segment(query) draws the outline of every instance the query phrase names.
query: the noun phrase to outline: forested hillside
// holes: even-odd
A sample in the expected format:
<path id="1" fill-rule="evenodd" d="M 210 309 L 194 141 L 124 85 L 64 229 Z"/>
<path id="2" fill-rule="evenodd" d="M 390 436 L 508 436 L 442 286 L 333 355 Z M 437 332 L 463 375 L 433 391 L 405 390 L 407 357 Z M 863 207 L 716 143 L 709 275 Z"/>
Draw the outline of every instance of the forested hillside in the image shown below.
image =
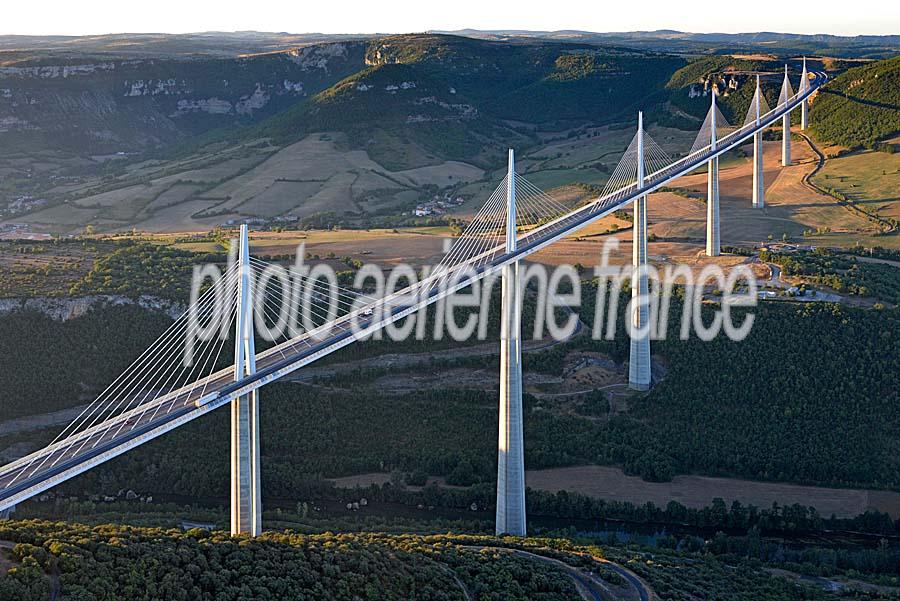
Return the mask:
<path id="1" fill-rule="evenodd" d="M 756 308 L 756 323 L 745 342 L 663 341 L 652 347 L 667 362 L 666 378 L 646 396 L 634 398 L 629 411 L 611 415 L 602 395 L 573 412 L 559 408 L 553 398 L 525 397 L 526 463 L 530 469 L 588 463 L 622 466 L 627 472 L 651 480 L 666 480 L 681 472 L 857 487 L 900 488 L 896 433 L 900 427 L 895 376 L 899 372 L 897 310 L 873 311 L 819 303 L 803 305 L 767 303 Z M 442 476 L 454 484 L 491 483 L 496 469 L 496 394 L 492 391 L 450 387 L 407 394 L 383 391 L 372 385 L 385 371 L 363 370 L 306 385 L 279 382 L 262 390 L 263 480 L 268 494 L 291 497 L 317 479 L 312 474 L 331 476 L 396 470 Z M 124 308 L 109 308 L 60 325 L 37 316 L 13 315 L 0 319 L 6 341 L 13 341 L 0 380 L 9 392 L 6 403 L 17 413 L 70 406 L 81 382 L 104 383 L 145 344 L 110 347 L 118 337 L 108 333 L 123 326 L 150 339 L 155 318 Z M 123 487 L 159 493 L 223 496 L 227 491 L 227 412 L 216 412 L 71 481 L 72 490 L 106 493 Z M 525 354 L 525 370 L 559 376 L 569 351 L 592 350 L 608 353 L 618 363 L 627 360 L 627 339 L 623 335 L 612 341 L 577 340 L 545 351 Z M 373 341 L 345 349 L 332 361 L 360 359 L 385 350 Z M 482 369 L 495 363 L 496 357 L 433 364 L 434 369 Z M 590 322 L 592 292 L 587 292 L 582 318 Z M 673 308 L 669 332 L 678 332 L 678 311 Z M 406 350 L 428 351 L 428 344 L 417 343 Z M 53 345 L 63 336 L 67 345 Z"/>
<path id="2" fill-rule="evenodd" d="M 775 61 L 752 60 L 720 55 L 712 55 L 694 59 L 674 73 L 666 85 L 667 88 L 674 89 L 684 88 L 705 79 L 709 75 L 713 73 L 721 73 L 727 71 L 751 71 L 774 67 Z"/>
<path id="3" fill-rule="evenodd" d="M 182 532 L 108 526 L 92 529 L 81 526 L 34 522 L 0 526 L 0 538 L 17 542 L 11 556 L 20 565 L 7 576 L 0 574 L 0 599 L 26 601 L 47 599 L 50 587 L 42 571 L 57 571 L 64 598 L 73 600 L 104 599 L 123 601 L 150 599 L 209 601 L 256 599 L 354 600 L 465 600 L 469 590 L 477 591 L 480 599 L 501 598 L 508 600 L 561 601 L 579 598 L 572 580 L 560 569 L 509 554 L 481 553 L 478 549 L 456 544 L 451 537 L 394 536 L 374 534 L 336 534 L 312 535 L 271 533 L 252 540 L 237 541 L 220 532 L 214 534 L 201 530 Z"/>
<path id="4" fill-rule="evenodd" d="M 826 84 L 812 103 L 810 114 L 810 127 L 813 134 L 820 140 L 853 148 L 860 147 L 872 147 L 875 143 L 900 132 L 900 56 L 848 70 Z"/>
<path id="5" fill-rule="evenodd" d="M 459 534 L 397 535 L 374 533 L 302 534 L 290 531 L 267 533 L 252 540 L 232 538 L 222 533 L 196 529 L 184 531 L 102 525 L 93 528 L 77 524 L 28 521 L 0 523 L 0 600 L 39 601 L 52 597 L 82 601 L 97 599 L 121 601 L 231 600 L 442 601 L 572 601 L 585 598 L 589 585 L 594 598 L 639 598 L 656 598 L 683 601 L 714 599 L 721 601 L 834 601 L 851 598 L 892 599 L 895 587 L 875 587 L 856 581 L 847 591 L 825 588 L 813 579 L 793 581 L 791 572 L 777 573 L 761 562 L 770 547 L 777 548 L 784 568 L 816 576 L 812 561 L 820 558 L 842 564 L 848 552 L 823 549 L 799 551 L 761 541 L 757 530 L 736 538 L 718 534 L 714 540 L 665 536 L 657 548 L 636 548 L 611 542 L 601 547 L 586 541 L 576 543 L 564 538 L 502 538 Z M 860 551 L 874 562 L 890 561 L 892 554 L 884 544 L 879 549 Z M 842 573 L 844 569 L 830 566 L 822 574 Z"/>
<path id="6" fill-rule="evenodd" d="M 110 382 L 117 376 L 172 323 L 165 314 L 145 310 L 134 306 L 88 312 L 88 316 L 61 322 L 36 312 L 24 311 L 0 317 L 0 350 L 6 355 L 0 362 L 5 373 L 1 377 L 13 392 L 3 400 L 3 420 L 25 415 L 48 412 L 89 402 Z M 28 363 L 36 359 L 42 366 L 36 369 Z"/>
<path id="7" fill-rule="evenodd" d="M 371 41 L 365 56 L 368 67 L 263 125 L 258 132 L 279 139 L 294 138 L 301 132 L 340 130 L 348 133 L 353 143 L 390 162 L 392 150 L 410 142 L 439 157 L 465 160 L 488 165 L 494 164 L 510 144 L 522 149 L 535 142 L 529 138 L 532 125 L 558 130 L 588 122 L 607 123 L 660 89 L 684 60 L 671 56 L 603 46 L 538 42 L 491 42 L 453 36 L 405 35 Z M 415 157 L 399 157 L 401 165 L 415 166 Z"/>
<path id="8" fill-rule="evenodd" d="M 669 102 L 682 111 L 697 118 L 697 123 L 684 125 L 689 129 L 697 129 L 708 111 L 710 103 L 708 91 L 711 86 L 717 86 L 719 93 L 717 104 L 730 125 L 741 126 L 755 91 L 756 72 L 762 73 L 761 84 L 764 96 L 770 106 L 775 106 L 779 95 L 784 62 L 773 58 L 762 58 L 752 59 L 718 55 L 712 55 L 693 59 L 687 65 L 675 72 L 666 85 Z M 798 86 L 799 74 L 796 64 L 791 64 L 789 68 L 794 87 Z"/>
<path id="9" fill-rule="evenodd" d="M 5 150 L 15 147 L 17 152 L 70 152 L 83 157 L 119 153 L 132 154 L 188 141 L 191 137 L 218 128 L 232 128 L 260 121 L 314 94 L 363 67 L 364 42 L 313 45 L 285 52 L 245 57 L 160 57 L 125 60 L 114 55 L 46 55 L 40 52 L 0 52 L 0 144 Z M 86 161 L 81 169 L 93 166 Z"/>

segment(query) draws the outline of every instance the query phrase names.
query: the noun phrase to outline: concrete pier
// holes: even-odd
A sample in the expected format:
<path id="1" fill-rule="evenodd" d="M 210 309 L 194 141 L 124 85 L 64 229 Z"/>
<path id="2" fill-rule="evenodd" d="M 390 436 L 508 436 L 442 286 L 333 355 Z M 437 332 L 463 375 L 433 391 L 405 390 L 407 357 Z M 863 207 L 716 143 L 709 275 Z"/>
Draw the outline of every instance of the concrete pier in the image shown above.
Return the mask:
<path id="1" fill-rule="evenodd" d="M 784 113 L 782 120 L 782 166 L 786 167 L 791 165 L 791 128 L 790 111 Z M 790 83 L 788 77 L 787 65 L 785 65 L 785 70 L 783 86 L 781 95 L 786 103 L 790 95 Z"/>
<path id="2" fill-rule="evenodd" d="M 764 208 L 765 204 L 764 178 L 763 171 L 763 159 L 762 132 L 758 131 L 753 136 L 753 175 L 752 208 Z M 757 77 L 756 89 L 753 102 L 755 107 L 756 119 L 756 123 L 759 124 L 761 117 L 761 91 L 759 77 Z"/>
<path id="3" fill-rule="evenodd" d="M 782 166 L 786 167 L 792 165 L 791 156 L 791 135 L 790 114 L 786 112 L 782 118 L 783 137 L 782 140 Z"/>
<path id="4" fill-rule="evenodd" d="M 753 137 L 753 187 L 752 206 L 755 208 L 764 208 L 765 204 L 765 198 L 763 166 L 762 132 L 756 132 Z"/>
<path id="5" fill-rule="evenodd" d="M 258 391 L 231 400 L 231 535 L 246 534 L 257 537 L 261 532 L 261 512 Z M 248 232 L 246 224 L 241 226 L 238 261 L 242 271 L 238 280 L 238 299 L 235 336 L 235 381 L 256 372 L 253 324 L 253 301 L 250 274 Z"/>
<path id="6" fill-rule="evenodd" d="M 629 388 L 636 390 L 648 390 L 651 382 L 649 331 L 649 307 L 647 303 L 638 303 L 638 296 L 648 297 L 648 280 L 646 271 L 647 261 L 647 195 L 642 195 L 634 201 L 633 240 L 632 310 L 630 318 L 633 332 L 630 341 Z M 637 181 L 642 185 L 645 179 L 642 113 L 639 112 L 638 136 Z M 644 330 L 643 335 L 637 335 L 640 330 Z"/>
<path id="7" fill-rule="evenodd" d="M 497 535 L 506 534 L 518 536 L 526 536 L 522 391 L 521 326 L 522 291 L 519 282 L 519 265 L 518 262 L 503 267 L 502 274 L 499 425 L 497 494 L 495 531 Z M 516 250 L 516 218 L 514 153 L 510 149 L 507 188 L 506 248 L 510 252 Z"/>
<path id="8" fill-rule="evenodd" d="M 802 100 L 801 107 L 801 130 L 805 131 L 808 127 L 808 122 L 809 98 Z M 801 92 L 806 92 L 809 88 L 809 81 L 805 56 L 803 59 L 803 65 L 799 90 Z"/>
<path id="9" fill-rule="evenodd" d="M 708 165 L 707 221 L 706 226 L 706 255 L 711 257 L 720 256 L 720 227 L 719 204 L 719 179 L 718 156 L 709 160 Z M 715 88 L 713 88 L 710 113 L 711 121 L 711 149 L 716 150 L 717 134 Z"/>

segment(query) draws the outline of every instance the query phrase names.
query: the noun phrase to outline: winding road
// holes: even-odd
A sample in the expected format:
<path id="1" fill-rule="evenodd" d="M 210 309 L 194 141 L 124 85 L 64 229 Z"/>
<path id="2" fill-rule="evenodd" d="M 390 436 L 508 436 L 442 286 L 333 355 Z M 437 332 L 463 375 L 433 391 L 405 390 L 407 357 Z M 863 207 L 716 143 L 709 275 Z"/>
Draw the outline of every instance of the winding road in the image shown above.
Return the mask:
<path id="1" fill-rule="evenodd" d="M 853 214 L 868 220 L 877 222 L 887 232 L 893 231 L 896 228 L 891 223 L 877 216 L 866 212 L 857 207 L 854 203 L 840 200 L 832 195 L 811 180 L 825 165 L 826 157 L 807 134 L 801 132 L 797 132 L 807 143 L 811 149 L 817 156 L 817 163 L 814 169 L 802 177 L 802 183 L 815 192 L 831 199 L 837 204 L 845 208 Z"/>
<path id="2" fill-rule="evenodd" d="M 631 590 L 631 594 L 623 596 L 621 591 L 613 591 L 614 587 L 592 572 L 587 572 L 583 569 L 579 569 L 560 560 L 524 550 L 501 547 L 465 546 L 464 548 L 480 551 L 484 549 L 499 550 L 530 560 L 542 562 L 563 570 L 573 579 L 577 590 L 582 598 L 587 601 L 613 601 L 637 599 L 641 601 L 650 601 L 655 598 L 652 589 L 635 573 L 620 565 L 601 558 L 590 556 L 591 560 L 614 572 L 626 581 Z"/>

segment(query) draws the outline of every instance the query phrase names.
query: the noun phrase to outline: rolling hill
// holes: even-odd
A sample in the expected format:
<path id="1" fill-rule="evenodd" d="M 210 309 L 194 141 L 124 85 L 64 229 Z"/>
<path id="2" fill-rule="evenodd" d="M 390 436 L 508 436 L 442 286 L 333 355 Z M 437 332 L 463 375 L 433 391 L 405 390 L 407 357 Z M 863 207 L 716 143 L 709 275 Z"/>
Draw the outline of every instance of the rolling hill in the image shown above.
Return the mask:
<path id="1" fill-rule="evenodd" d="M 17 50 L 0 51 L 0 142 L 9 151 L 0 154 L 0 207 L 5 223 L 24 223 L 37 232 L 81 232 L 88 224 L 99 230 L 199 231 L 247 217 L 321 227 L 342 226 L 387 227 L 408 224 L 415 205 L 450 196 L 465 200 L 482 196 L 511 146 L 517 150 L 523 166 L 546 189 L 577 183 L 602 186 L 624 148 L 623 130 L 631 127 L 638 108 L 672 153 L 684 152 L 709 107 L 709 87 L 718 86 L 722 111 L 732 124 L 742 123 L 759 71 L 770 106 L 777 100 L 783 62 L 788 59 L 796 88 L 800 61 L 764 53 L 730 55 L 708 54 L 689 60 L 676 55 L 590 42 L 519 36 L 500 39 L 414 33 L 361 40 L 309 44 L 295 49 L 242 56 L 209 56 L 202 36 L 176 40 L 138 39 L 140 48 L 169 48 L 161 58 L 112 58 L 116 39 L 104 39 L 78 55 L 79 43 L 58 41 L 27 54 Z M 855 124 L 838 135 L 878 140 L 896 130 L 895 59 L 862 67 L 836 79 L 813 105 L 814 133 L 825 131 L 828 116 Z M 242 42 L 257 47 L 277 47 L 278 39 L 251 35 L 228 38 L 230 52 Z M 809 68 L 844 69 L 848 61 L 816 59 Z M 849 108 L 824 109 L 836 101 Z M 803 228 L 831 226 L 817 221 Z"/>
<path id="2" fill-rule="evenodd" d="M 482 167 L 498 166 L 508 146 L 527 147 L 535 143 L 534 130 L 562 131 L 580 125 L 607 123 L 621 116 L 622 112 L 656 92 L 685 61 L 680 58 L 625 49 L 584 44 L 566 44 L 543 42 L 493 42 L 453 36 L 403 35 L 371 42 L 366 53 L 366 68 L 262 125 L 257 133 L 280 139 L 301 132 L 342 131 L 388 168 L 419 166 L 415 153 L 394 154 L 396 147 L 411 144 L 445 160 L 468 160 Z"/>
<path id="3" fill-rule="evenodd" d="M 538 40 L 495 42 L 454 36 L 402 35 L 367 41 L 311 45 L 289 51 L 235 58 L 134 59 L 115 62 L 48 64 L 35 57 L 0 69 L 0 118 L 1 141 L 17 152 L 0 157 L 0 195 L 6 196 L 10 216 L 46 231 L 78 231 L 88 223 L 105 230 L 138 228 L 161 232 L 205 229 L 241 216 L 319 220 L 315 223 L 338 224 L 347 216 L 395 216 L 438 194 L 457 194 L 459 186 L 479 181 L 492 169 L 502 166 L 508 147 L 524 152 L 583 129 L 632 118 L 639 105 L 656 102 L 667 80 L 687 61 L 675 56 L 613 47 Z"/>
<path id="4" fill-rule="evenodd" d="M 776 106 L 782 81 L 784 64 L 789 63 L 789 76 L 795 89 L 799 85 L 800 65 L 798 60 L 788 60 L 770 55 L 732 56 L 712 55 L 695 59 L 674 73 L 666 86 L 669 92 L 668 100 L 674 107 L 696 118 L 698 122 L 692 127 L 697 128 L 709 109 L 708 91 L 713 85 L 717 86 L 719 94 L 717 103 L 723 114 L 731 125 L 741 125 L 751 102 L 755 88 L 756 74 L 760 74 L 763 93 L 769 105 Z M 822 61 L 812 59 L 807 62 L 810 69 L 820 68 Z"/>
<path id="5" fill-rule="evenodd" d="M 819 139 L 849 147 L 872 147 L 875 143 L 900 132 L 900 56 L 851 69 L 843 73 L 827 84 L 812 104 L 810 116 L 810 126 L 814 135 Z"/>
<path id="6" fill-rule="evenodd" d="M 615 32 L 596 32 L 573 30 L 548 31 L 504 30 L 483 30 L 465 29 L 448 33 L 486 39 L 530 38 L 574 42 L 613 44 L 663 52 L 693 54 L 723 54 L 764 51 L 768 53 L 822 55 L 861 58 L 886 58 L 900 51 L 900 35 L 874 35 L 844 36 L 821 34 L 812 35 L 774 32 L 720 33 L 699 33 L 670 30 Z"/>
<path id="7" fill-rule="evenodd" d="M 191 57 L 115 58 L 105 55 L 48 55 L 43 52 L 0 51 L 0 148 L 10 151 L 69 152 L 82 156 L 137 152 L 182 142 L 212 129 L 232 127 L 262 120 L 327 87 L 362 67 L 365 44 L 357 42 L 311 45 L 284 52 L 241 57 Z"/>

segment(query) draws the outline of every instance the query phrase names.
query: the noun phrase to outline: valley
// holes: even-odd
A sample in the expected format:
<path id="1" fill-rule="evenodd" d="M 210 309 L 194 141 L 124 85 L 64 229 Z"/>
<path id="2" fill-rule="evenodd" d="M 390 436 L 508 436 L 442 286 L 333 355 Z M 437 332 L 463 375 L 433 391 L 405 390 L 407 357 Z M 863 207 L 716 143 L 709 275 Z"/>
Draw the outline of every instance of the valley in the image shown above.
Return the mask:
<path id="1" fill-rule="evenodd" d="M 593 336 L 598 304 L 608 285 L 593 276 L 605 244 L 615 239 L 614 267 L 633 264 L 634 208 L 624 207 L 529 256 L 522 264 L 573 265 L 581 291 L 576 297 L 577 328 L 562 340 L 530 336 L 543 306 L 533 286 L 522 292 L 521 424 L 528 536 L 494 536 L 503 421 L 498 406 L 502 299 L 499 284 L 491 292 L 485 339 L 363 339 L 259 390 L 261 536 L 232 531 L 230 412 L 221 408 L 41 492 L 0 516 L 0 599 L 265 599 L 517 599 L 830 600 L 900 598 L 900 414 L 897 410 L 900 336 L 900 114 L 898 36 L 474 31 L 341 35 L 254 32 L 0 37 L 0 388 L 0 464 L 44 448 L 172 325 L 191 300 L 191 279 L 201 264 L 224 267 L 243 223 L 251 226 L 245 245 L 252 260 L 288 266 L 298 258 L 330 267 L 346 288 L 368 263 L 383 272 L 405 263 L 417 269 L 439 264 L 507 174 L 508 148 L 515 149 L 516 185 L 541 189 L 560 207 L 571 210 L 601 196 L 634 136 L 639 110 L 656 159 L 687 156 L 715 95 L 726 128 L 743 124 L 759 74 L 765 103 L 775 107 L 783 76 L 797 89 L 802 58 L 829 79 L 811 100 L 809 129 L 793 115 L 791 166 L 781 167 L 781 122 L 763 132 L 765 209 L 751 207 L 752 143 L 719 157 L 720 256 L 705 255 L 708 177 L 704 166 L 648 195 L 647 262 L 657 268 L 749 270 L 758 304 L 729 307 L 736 321 L 752 312 L 753 327 L 743 341 L 678 334 L 692 290 L 677 281 L 666 314 L 669 335 L 650 344 L 650 390 L 633 390 L 631 342 L 626 334 L 631 280 L 614 289 L 616 336 Z M 727 304 L 713 281 L 697 292 L 700 325 Z M 232 364 L 233 327 L 201 367 L 218 370 Z M 167 386 L 157 380 L 130 384 L 144 400 Z M 420 313 L 430 333 L 438 308 Z M 256 351 L 273 346 L 257 330 Z M 474 311 L 456 306 L 454 319 Z"/>

